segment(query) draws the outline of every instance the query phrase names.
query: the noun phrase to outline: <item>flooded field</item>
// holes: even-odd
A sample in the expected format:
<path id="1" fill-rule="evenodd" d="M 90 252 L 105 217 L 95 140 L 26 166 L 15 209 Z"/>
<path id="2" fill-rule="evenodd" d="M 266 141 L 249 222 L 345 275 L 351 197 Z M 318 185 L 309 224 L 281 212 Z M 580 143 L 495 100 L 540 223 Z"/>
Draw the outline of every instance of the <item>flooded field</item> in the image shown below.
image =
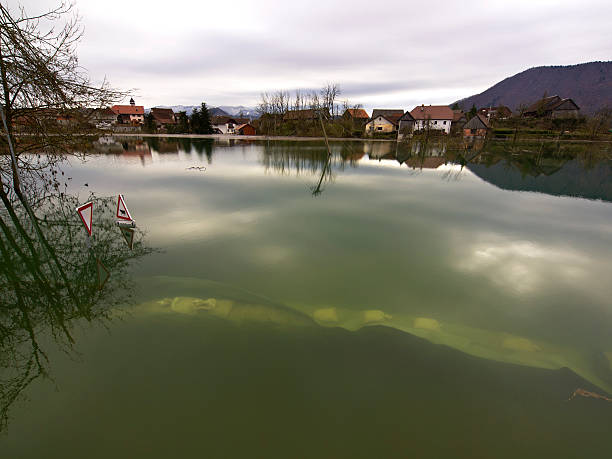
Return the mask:
<path id="1" fill-rule="evenodd" d="M 1 458 L 212 457 L 612 457 L 612 152 L 609 146 L 566 144 L 509 145 L 501 143 L 462 146 L 353 142 L 331 144 L 331 158 L 322 142 L 237 141 L 113 138 L 97 140 L 85 162 L 75 157 L 24 178 L 31 214 L 17 196 L 8 194 L 0 207 L 2 315 L 0 323 Z M 118 193 L 122 193 L 136 224 L 132 250 L 115 222 Z M 89 200 L 95 206 L 91 241 L 74 209 Z"/>

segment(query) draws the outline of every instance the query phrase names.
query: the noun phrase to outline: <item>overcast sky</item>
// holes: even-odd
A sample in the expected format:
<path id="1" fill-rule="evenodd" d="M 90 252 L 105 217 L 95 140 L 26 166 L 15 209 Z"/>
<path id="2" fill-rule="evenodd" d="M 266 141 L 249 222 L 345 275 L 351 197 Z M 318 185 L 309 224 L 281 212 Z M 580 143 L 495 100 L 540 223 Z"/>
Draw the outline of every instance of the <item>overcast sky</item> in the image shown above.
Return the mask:
<path id="1" fill-rule="evenodd" d="M 342 96 L 369 109 L 377 107 L 410 109 L 419 104 L 444 104 L 481 92 L 502 79 L 534 66 L 573 64 L 598 60 L 612 60 L 612 0 L 423 1 L 308 0 L 304 1 L 232 0 L 228 1 L 186 0 L 77 0 L 76 5 L 84 26 L 85 35 L 78 49 L 80 62 L 97 81 L 106 76 L 114 86 L 133 90 L 138 105 L 194 105 L 204 101 L 211 105 L 256 105 L 260 92 L 280 89 L 317 88 L 328 82 L 339 83 L 343 92 Z M 58 2 L 51 0 L 23 0 L 27 12 L 36 13 Z"/>

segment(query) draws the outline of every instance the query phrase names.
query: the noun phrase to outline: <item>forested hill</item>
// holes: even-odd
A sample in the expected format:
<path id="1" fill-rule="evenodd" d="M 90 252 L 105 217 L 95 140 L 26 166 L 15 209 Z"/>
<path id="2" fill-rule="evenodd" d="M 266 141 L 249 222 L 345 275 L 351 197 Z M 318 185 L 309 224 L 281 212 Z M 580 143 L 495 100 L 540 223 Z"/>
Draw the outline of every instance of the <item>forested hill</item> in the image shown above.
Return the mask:
<path id="1" fill-rule="evenodd" d="M 474 104 L 478 108 L 493 106 L 504 105 L 515 111 L 523 104 L 527 105 L 541 98 L 545 94 L 550 95 L 558 95 L 563 98 L 571 98 L 579 105 L 583 114 L 591 114 L 606 105 L 612 107 L 612 61 L 606 62 L 595 62 L 566 66 L 545 66 L 532 68 L 505 79 L 483 92 L 458 101 L 462 109 L 469 110 Z"/>

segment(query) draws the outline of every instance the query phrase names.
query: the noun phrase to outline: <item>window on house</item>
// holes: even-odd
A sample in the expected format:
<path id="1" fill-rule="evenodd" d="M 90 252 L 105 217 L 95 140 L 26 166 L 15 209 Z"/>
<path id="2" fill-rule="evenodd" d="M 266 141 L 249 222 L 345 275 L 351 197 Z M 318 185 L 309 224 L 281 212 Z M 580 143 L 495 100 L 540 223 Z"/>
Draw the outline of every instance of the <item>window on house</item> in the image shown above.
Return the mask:
<path id="1" fill-rule="evenodd" d="M 445 121 L 443 121 L 443 123 L 445 126 L 447 122 Z"/>
<path id="2" fill-rule="evenodd" d="M 376 130 L 380 130 L 384 129 L 380 126 L 376 128 L 378 129 Z"/>
<path id="3" fill-rule="evenodd" d="M 432 124 L 437 125 L 437 121 L 433 121 L 435 122 Z"/>

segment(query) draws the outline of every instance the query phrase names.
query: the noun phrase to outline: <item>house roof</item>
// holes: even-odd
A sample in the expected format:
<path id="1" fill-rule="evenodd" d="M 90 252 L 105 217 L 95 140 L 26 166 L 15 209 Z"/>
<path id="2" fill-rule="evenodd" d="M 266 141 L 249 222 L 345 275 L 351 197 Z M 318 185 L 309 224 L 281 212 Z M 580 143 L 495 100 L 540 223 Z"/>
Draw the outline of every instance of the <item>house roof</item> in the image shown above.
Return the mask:
<path id="1" fill-rule="evenodd" d="M 417 120 L 423 120 L 427 119 L 438 120 L 453 120 L 454 116 L 454 112 L 450 107 L 443 105 L 434 106 L 430 105 L 426 106 L 424 105 L 415 107 L 410 113 Z"/>
<path id="2" fill-rule="evenodd" d="M 396 117 L 396 115 L 398 120 L 404 113 L 404 109 L 374 109 L 372 113 L 372 119 L 380 115 L 387 117 L 387 116 Z"/>
<path id="3" fill-rule="evenodd" d="M 529 106 L 524 112 L 536 112 L 541 109 L 541 110 L 548 111 L 555 105 L 562 100 L 557 94 L 553 96 L 547 97 L 540 99 Z"/>
<path id="4" fill-rule="evenodd" d="M 579 108 L 572 99 L 568 98 L 563 99 L 557 95 L 543 98 L 535 102 L 528 107 L 525 111 L 525 113 L 535 113 L 541 110 L 545 112 L 554 111 L 552 110 L 561 109 L 561 110 L 568 109 L 579 110 Z"/>
<path id="5" fill-rule="evenodd" d="M 399 120 L 404 121 L 414 121 L 414 117 L 409 113 L 411 112 L 406 111 L 399 119 Z"/>
<path id="6" fill-rule="evenodd" d="M 115 105 L 110 109 L 118 115 L 144 115 L 144 106 L 126 105 Z"/>
<path id="7" fill-rule="evenodd" d="M 478 113 L 463 126 L 464 129 L 487 129 L 490 127 L 487 119 L 485 115 Z"/>
<path id="8" fill-rule="evenodd" d="M 174 113 L 172 109 L 168 108 L 151 108 L 151 113 L 156 121 L 160 123 L 167 124 L 173 124 L 176 122 L 174 118 Z"/>
<path id="9" fill-rule="evenodd" d="M 227 124 L 231 122 L 233 124 L 237 124 L 236 119 L 233 118 L 228 116 L 213 116 L 211 119 L 211 124 L 214 125 L 222 125 Z"/>
<path id="10" fill-rule="evenodd" d="M 353 118 L 364 119 L 369 119 L 369 115 L 367 113 L 364 109 L 347 109 L 344 114 L 347 114 Z"/>
<path id="11" fill-rule="evenodd" d="M 249 126 L 254 129 L 254 127 L 249 123 L 243 123 L 245 124 L 241 124 L 235 127 L 235 130 L 238 131 L 247 126 Z"/>

